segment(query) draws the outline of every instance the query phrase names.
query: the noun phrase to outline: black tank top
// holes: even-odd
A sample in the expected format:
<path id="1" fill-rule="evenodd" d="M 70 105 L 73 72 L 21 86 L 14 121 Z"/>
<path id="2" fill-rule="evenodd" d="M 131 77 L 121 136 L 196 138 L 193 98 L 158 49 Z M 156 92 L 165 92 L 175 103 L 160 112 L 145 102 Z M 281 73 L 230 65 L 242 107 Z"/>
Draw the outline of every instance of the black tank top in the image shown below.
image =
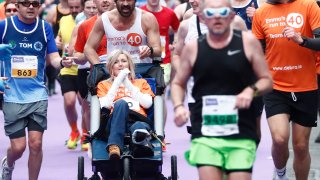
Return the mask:
<path id="1" fill-rule="evenodd" d="M 54 37 L 56 37 L 58 33 L 59 29 L 59 27 L 60 19 L 64 16 L 68 15 L 71 13 L 65 14 L 61 13 L 58 8 L 58 4 L 56 7 L 57 16 L 56 14 L 56 20 L 55 25 L 54 23 L 52 27 L 53 29 Z"/>
<path id="2" fill-rule="evenodd" d="M 198 54 L 192 71 L 192 75 L 194 78 L 194 88 L 193 86 L 192 94 L 196 101 L 195 106 L 191 112 L 194 120 L 192 123 L 192 138 L 202 136 L 201 132 L 202 114 L 202 96 L 209 95 L 236 95 L 238 94 L 249 85 L 254 82 L 255 76 L 251 65 L 245 55 L 242 40 L 241 31 L 236 31 L 235 29 L 231 42 L 227 47 L 220 49 L 214 49 L 210 47 L 205 36 L 200 37 L 198 40 Z M 226 137 L 235 138 L 248 138 L 256 140 L 257 136 L 256 131 L 256 122 L 252 106 L 247 110 L 239 110 L 239 119 L 238 123 L 240 130 L 239 134 L 232 135 Z"/>

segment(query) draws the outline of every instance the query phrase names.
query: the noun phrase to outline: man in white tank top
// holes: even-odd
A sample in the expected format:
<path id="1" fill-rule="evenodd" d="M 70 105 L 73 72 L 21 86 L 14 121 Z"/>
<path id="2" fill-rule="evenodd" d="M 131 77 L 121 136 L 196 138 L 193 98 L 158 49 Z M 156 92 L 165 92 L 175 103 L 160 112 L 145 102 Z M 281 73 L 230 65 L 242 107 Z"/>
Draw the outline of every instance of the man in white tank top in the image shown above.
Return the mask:
<path id="1" fill-rule="evenodd" d="M 117 49 L 122 49 L 128 51 L 134 58 L 134 63 L 152 63 L 152 57 L 160 57 L 161 55 L 160 37 L 158 25 L 156 18 L 150 13 L 135 7 L 136 0 L 115 0 L 116 5 L 116 9 L 105 13 L 100 17 L 98 18 L 86 44 L 84 52 L 87 57 L 90 61 L 95 60 L 99 58 L 95 50 L 104 34 L 107 36 L 107 54 Z"/>

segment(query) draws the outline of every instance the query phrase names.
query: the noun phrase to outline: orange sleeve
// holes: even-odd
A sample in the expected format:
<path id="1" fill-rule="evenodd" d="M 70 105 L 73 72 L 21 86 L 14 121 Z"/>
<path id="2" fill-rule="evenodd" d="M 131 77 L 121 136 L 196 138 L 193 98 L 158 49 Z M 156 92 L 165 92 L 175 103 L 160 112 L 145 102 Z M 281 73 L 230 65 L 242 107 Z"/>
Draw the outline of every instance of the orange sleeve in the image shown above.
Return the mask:
<path id="1" fill-rule="evenodd" d="M 309 3 L 309 14 L 307 14 L 311 17 L 308 17 L 309 23 L 311 27 L 312 30 L 314 30 L 318 28 L 320 28 L 320 9 L 316 2 L 317 1 L 310 0 Z"/>
<path id="2" fill-rule="evenodd" d="M 143 94 L 150 94 L 153 98 L 155 96 L 150 86 L 147 82 L 146 80 L 142 79 L 143 81 L 142 80 L 142 85 L 141 89 L 140 89 Z"/>
<path id="3" fill-rule="evenodd" d="M 106 80 L 99 82 L 97 86 L 97 95 L 99 98 L 105 96 L 108 92 L 111 86 L 111 83 Z"/>
<path id="4" fill-rule="evenodd" d="M 6 18 L 5 13 L 5 6 L 4 8 L 5 1 L 1 3 L 0 4 L 0 20 L 4 20 Z"/>
<path id="5" fill-rule="evenodd" d="M 260 14 L 262 13 L 259 13 L 259 8 L 255 13 L 253 18 L 252 27 L 252 33 L 255 35 L 257 39 L 265 39 L 265 35 L 263 30 L 262 28 L 262 24 L 260 20 Z M 262 8 L 261 6 L 260 8 Z"/>

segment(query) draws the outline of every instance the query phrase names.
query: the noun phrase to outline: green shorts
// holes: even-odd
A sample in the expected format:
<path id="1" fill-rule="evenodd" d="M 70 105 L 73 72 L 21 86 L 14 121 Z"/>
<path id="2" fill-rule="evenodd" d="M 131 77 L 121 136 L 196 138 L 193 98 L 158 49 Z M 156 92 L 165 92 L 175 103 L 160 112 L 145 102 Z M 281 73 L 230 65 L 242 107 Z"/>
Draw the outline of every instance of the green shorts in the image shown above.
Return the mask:
<path id="1" fill-rule="evenodd" d="M 191 146 L 190 150 L 185 153 L 185 157 L 189 164 L 195 166 L 213 166 L 218 167 L 226 171 L 251 171 L 255 160 L 256 154 L 256 143 L 254 140 L 246 139 L 228 139 L 220 138 L 201 137 L 192 140 Z"/>
<path id="2" fill-rule="evenodd" d="M 165 85 L 168 85 L 170 81 L 171 71 L 171 64 L 169 63 L 165 63 L 167 64 L 161 64 L 162 69 L 163 67 L 164 75 L 164 79 Z"/>

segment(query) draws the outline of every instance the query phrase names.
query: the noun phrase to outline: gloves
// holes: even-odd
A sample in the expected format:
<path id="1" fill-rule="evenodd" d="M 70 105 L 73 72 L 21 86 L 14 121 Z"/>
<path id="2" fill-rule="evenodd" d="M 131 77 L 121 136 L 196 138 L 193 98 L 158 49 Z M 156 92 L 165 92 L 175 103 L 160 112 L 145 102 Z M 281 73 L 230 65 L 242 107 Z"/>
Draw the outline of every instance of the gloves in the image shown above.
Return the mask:
<path id="1" fill-rule="evenodd" d="M 126 69 L 121 70 L 117 77 L 115 78 L 113 83 L 115 83 L 119 86 L 122 84 L 120 83 L 124 83 L 123 82 L 130 72 L 128 68 L 124 68 Z"/>
<path id="2" fill-rule="evenodd" d="M 124 80 L 124 84 L 127 89 L 132 92 L 132 98 L 138 101 L 141 106 L 147 109 L 148 108 L 152 106 L 152 98 L 150 94 L 143 94 L 138 87 L 134 86 L 128 78 L 128 77 Z"/>
<path id="3" fill-rule="evenodd" d="M 131 72 L 126 68 L 126 69 L 121 70 L 117 77 L 114 80 L 111 87 L 108 92 L 104 97 L 100 98 L 99 99 L 101 108 L 104 107 L 108 109 L 110 109 L 113 105 L 113 101 L 116 96 L 117 90 L 118 90 L 120 86 L 123 82 L 125 78 L 128 78 L 128 74 Z"/>
<path id="4" fill-rule="evenodd" d="M 11 60 L 12 50 L 12 48 L 10 44 L 0 44 L 0 59 L 5 61 L 10 60 Z"/>

